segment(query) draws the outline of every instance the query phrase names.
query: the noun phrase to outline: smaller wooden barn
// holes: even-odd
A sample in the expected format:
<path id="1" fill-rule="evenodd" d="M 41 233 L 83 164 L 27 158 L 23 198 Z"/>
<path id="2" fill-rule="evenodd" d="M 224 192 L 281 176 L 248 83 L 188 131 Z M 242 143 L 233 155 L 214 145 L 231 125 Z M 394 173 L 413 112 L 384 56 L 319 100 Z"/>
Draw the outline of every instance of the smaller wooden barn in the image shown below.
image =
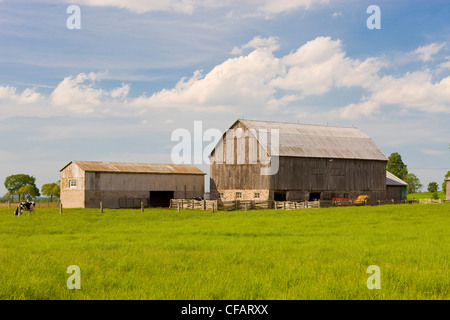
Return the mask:
<path id="1" fill-rule="evenodd" d="M 61 200 L 63 207 L 68 208 L 80 207 L 85 208 L 98 208 L 101 201 L 104 208 L 119 208 L 140 207 L 142 201 L 145 207 L 169 207 L 170 199 L 189 198 L 202 198 L 204 193 L 204 179 L 205 173 L 193 165 L 181 164 L 166 164 L 132 163 L 97 161 L 71 161 L 60 170 L 61 182 Z"/>
<path id="2" fill-rule="evenodd" d="M 386 170 L 386 199 L 389 200 L 399 201 L 408 199 L 407 198 L 407 186 L 408 184 L 390 172 Z"/>

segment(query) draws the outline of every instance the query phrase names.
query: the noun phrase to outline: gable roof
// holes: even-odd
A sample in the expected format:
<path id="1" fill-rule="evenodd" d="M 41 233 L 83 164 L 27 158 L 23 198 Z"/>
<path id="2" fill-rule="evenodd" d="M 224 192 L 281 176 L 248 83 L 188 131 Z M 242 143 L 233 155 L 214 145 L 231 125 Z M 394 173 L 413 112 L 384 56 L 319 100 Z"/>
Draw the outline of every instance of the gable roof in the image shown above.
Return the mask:
<path id="1" fill-rule="evenodd" d="M 206 173 L 196 167 L 197 166 L 186 164 L 163 164 L 141 163 L 110 162 L 108 161 L 71 161 L 59 171 L 63 170 L 72 163 L 76 164 L 80 168 L 85 171 L 96 172 L 141 173 L 175 174 L 198 174 L 205 175 Z"/>
<path id="2" fill-rule="evenodd" d="M 388 171 L 386 171 L 386 185 L 390 185 L 393 186 L 397 185 L 404 186 L 408 185 L 408 184 L 390 172 Z"/>
<path id="3" fill-rule="evenodd" d="M 356 128 L 352 127 L 341 127 L 292 123 L 267 121 L 249 120 L 239 119 L 229 128 L 231 129 L 236 126 L 239 122 L 248 129 L 252 129 L 258 132 L 262 129 L 268 131 L 268 137 L 270 137 L 270 131 L 276 129 L 279 133 L 279 156 L 321 158 L 352 159 L 374 160 L 387 161 L 387 158 L 369 137 Z M 270 139 L 268 139 L 267 150 L 270 154 Z"/>

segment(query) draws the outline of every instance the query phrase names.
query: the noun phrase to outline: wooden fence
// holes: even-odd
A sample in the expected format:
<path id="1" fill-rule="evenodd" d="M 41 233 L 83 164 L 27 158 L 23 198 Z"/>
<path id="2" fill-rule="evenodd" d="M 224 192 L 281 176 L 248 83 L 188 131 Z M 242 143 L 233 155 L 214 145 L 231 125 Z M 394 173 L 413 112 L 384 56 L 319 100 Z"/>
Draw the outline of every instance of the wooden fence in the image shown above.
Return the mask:
<path id="1" fill-rule="evenodd" d="M 303 202 L 286 201 L 260 200 L 262 201 L 248 200 L 220 201 L 214 200 L 177 199 L 171 199 L 170 204 L 170 208 L 178 208 L 178 206 L 182 209 L 189 209 L 212 210 L 212 209 L 217 210 L 229 211 L 234 210 L 245 210 L 243 211 L 258 209 L 282 209 L 286 210 L 293 209 L 320 208 L 320 201 L 301 201 Z"/>
<path id="2" fill-rule="evenodd" d="M 170 208 L 178 208 L 178 204 L 180 207 L 180 209 L 193 209 L 208 210 L 212 210 L 214 205 L 214 209 L 217 210 L 218 208 L 218 201 L 216 200 L 206 200 L 184 199 L 171 199 L 170 202 Z"/>
<path id="3" fill-rule="evenodd" d="M 35 202 L 36 206 L 36 208 L 59 208 L 59 206 L 60 202 Z M 7 202 L 3 203 L 0 203 L 0 208 L 9 208 L 13 209 L 17 208 L 18 204 L 18 202 Z"/>

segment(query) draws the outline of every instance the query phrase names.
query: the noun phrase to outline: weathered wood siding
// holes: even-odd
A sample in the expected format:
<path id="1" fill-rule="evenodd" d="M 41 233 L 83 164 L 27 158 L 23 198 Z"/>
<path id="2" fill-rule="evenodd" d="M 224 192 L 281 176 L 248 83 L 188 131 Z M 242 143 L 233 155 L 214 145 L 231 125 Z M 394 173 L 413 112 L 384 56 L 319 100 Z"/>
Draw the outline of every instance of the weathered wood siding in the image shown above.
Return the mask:
<path id="1" fill-rule="evenodd" d="M 382 161 L 366 160 L 341 159 L 306 158 L 286 157 L 280 157 L 278 173 L 271 177 L 271 188 L 274 190 L 304 190 L 322 192 L 326 192 L 379 191 L 384 192 L 386 187 L 386 162 Z"/>
<path id="2" fill-rule="evenodd" d="M 130 173 L 129 173 L 86 172 L 86 201 L 85 206 L 88 208 L 94 208 L 99 207 L 100 200 L 105 208 L 118 208 L 122 206 L 121 202 L 134 203 L 134 207 L 142 201 L 144 206 L 148 206 L 151 191 L 174 191 L 174 198 L 182 198 L 203 197 L 204 191 L 204 175 L 175 174 Z"/>
<path id="3" fill-rule="evenodd" d="M 267 152 L 258 142 L 255 136 L 250 132 L 240 123 L 239 123 L 225 134 L 222 140 L 218 144 L 212 154 L 210 170 L 210 191 L 212 199 L 218 199 L 220 193 L 226 192 L 234 194 L 235 190 L 270 190 L 270 176 L 266 175 L 261 175 L 261 170 L 266 167 L 269 160 Z M 227 195 L 227 198 L 233 199 L 235 198 Z M 226 142 L 233 138 L 232 143 Z"/>
<path id="4" fill-rule="evenodd" d="M 398 185 L 399 186 L 386 186 L 386 200 L 393 200 L 396 202 L 400 201 L 401 199 L 401 192 L 402 186 Z"/>

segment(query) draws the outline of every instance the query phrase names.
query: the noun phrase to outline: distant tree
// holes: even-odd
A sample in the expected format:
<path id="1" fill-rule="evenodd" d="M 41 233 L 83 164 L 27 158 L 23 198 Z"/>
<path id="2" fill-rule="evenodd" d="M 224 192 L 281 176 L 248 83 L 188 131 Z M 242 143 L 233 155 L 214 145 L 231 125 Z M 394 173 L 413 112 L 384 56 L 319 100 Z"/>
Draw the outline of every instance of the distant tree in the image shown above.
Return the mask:
<path id="1" fill-rule="evenodd" d="M 408 173 L 405 178 L 404 181 L 408 184 L 407 188 L 407 192 L 410 193 L 415 193 L 420 191 L 423 186 L 420 182 L 419 178 L 414 174 L 412 173 Z"/>
<path id="2" fill-rule="evenodd" d="M 39 191 L 35 184 L 35 177 L 29 175 L 23 174 L 15 174 L 17 175 L 12 175 L 7 177 L 5 180 L 4 184 L 5 188 L 6 188 L 11 196 L 14 195 L 18 195 L 20 202 L 20 197 L 23 192 L 19 194 L 19 189 L 28 185 L 30 185 L 35 188 L 35 192 L 37 189 L 37 194 L 39 194 Z"/>
<path id="3" fill-rule="evenodd" d="M 399 153 L 395 152 L 397 153 L 393 153 L 388 157 L 388 161 L 386 169 L 388 171 L 396 176 L 401 179 L 404 180 L 406 176 L 408 173 L 407 167 L 403 162 L 401 157 Z"/>
<path id="4" fill-rule="evenodd" d="M 21 187 L 17 192 L 18 195 L 19 193 L 19 200 L 21 195 L 23 199 L 27 199 L 30 200 L 40 196 L 40 193 L 38 188 L 34 185 L 28 184 L 28 185 Z"/>
<path id="5" fill-rule="evenodd" d="M 449 179 L 450 175 L 450 171 L 448 171 L 445 176 L 444 181 L 442 185 L 442 189 L 444 192 L 445 194 L 446 192 L 446 181 L 448 177 Z"/>
<path id="6" fill-rule="evenodd" d="M 48 197 L 49 195 L 51 203 L 53 201 L 53 197 L 55 197 L 55 196 L 59 198 L 60 194 L 60 186 L 56 183 L 47 183 L 49 184 L 44 184 L 41 188 L 42 194 Z"/>
<path id="7" fill-rule="evenodd" d="M 435 182 L 430 182 L 428 185 L 428 189 L 427 187 L 428 192 L 435 193 L 433 192 L 437 192 L 439 187 L 437 183 Z"/>

